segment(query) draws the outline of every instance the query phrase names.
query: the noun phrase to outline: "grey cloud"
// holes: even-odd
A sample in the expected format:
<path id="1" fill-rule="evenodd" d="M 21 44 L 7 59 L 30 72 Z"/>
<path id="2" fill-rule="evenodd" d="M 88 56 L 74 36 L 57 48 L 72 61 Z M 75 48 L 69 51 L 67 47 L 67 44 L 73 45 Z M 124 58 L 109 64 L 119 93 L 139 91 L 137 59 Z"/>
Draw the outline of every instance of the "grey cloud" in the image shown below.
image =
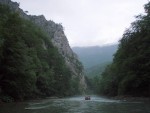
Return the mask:
<path id="1" fill-rule="evenodd" d="M 65 32 L 69 41 L 71 46 L 87 46 L 98 45 L 102 45 L 110 43 L 117 43 L 118 41 L 121 37 L 125 29 L 130 26 L 130 23 L 135 20 L 134 16 L 140 13 L 143 13 L 143 5 L 148 2 L 146 1 L 148 0 L 12 0 L 15 1 L 19 1 L 22 9 L 29 11 L 30 14 L 34 14 L 38 15 L 43 14 L 48 20 L 52 20 L 58 23 L 62 23 L 65 29 Z"/>

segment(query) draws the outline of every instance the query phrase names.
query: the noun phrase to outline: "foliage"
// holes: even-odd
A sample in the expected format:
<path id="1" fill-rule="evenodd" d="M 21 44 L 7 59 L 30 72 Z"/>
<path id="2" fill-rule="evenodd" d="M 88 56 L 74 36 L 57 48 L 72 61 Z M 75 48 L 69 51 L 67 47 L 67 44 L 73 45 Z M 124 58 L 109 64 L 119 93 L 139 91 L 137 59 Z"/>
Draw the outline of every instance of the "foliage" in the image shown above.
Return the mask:
<path id="1" fill-rule="evenodd" d="M 112 62 L 104 62 L 106 63 L 102 63 L 98 65 L 94 66 L 90 68 L 87 68 L 85 71 L 87 77 L 92 79 L 93 78 L 97 76 L 100 76 L 105 69 L 107 65 L 111 63 Z"/>
<path id="2" fill-rule="evenodd" d="M 142 96 L 150 96 L 150 45 L 150 2 L 144 6 L 146 14 L 147 15 L 140 15 L 136 17 L 137 20 L 131 24 L 131 27 L 125 31 L 120 42 L 118 50 L 115 54 L 114 56 L 113 63 L 109 66 L 107 67 L 103 73 L 101 78 L 99 78 L 99 84 L 98 82 L 99 87 L 98 92 L 101 94 L 109 95 L 113 96 L 117 95 L 121 95 Z"/>
<path id="3" fill-rule="evenodd" d="M 8 7 L 4 5 L 0 5 L 0 96 L 5 95 L 12 98 L 22 100 L 27 98 L 31 98 L 41 96 L 51 96 L 56 95 L 61 96 L 65 96 L 73 94 L 71 87 L 71 74 L 70 70 L 66 67 L 65 62 L 61 55 L 59 54 L 57 49 L 52 45 L 50 38 L 48 38 L 46 33 L 44 33 L 41 29 L 31 22 L 23 19 L 17 13 L 13 13 Z"/>

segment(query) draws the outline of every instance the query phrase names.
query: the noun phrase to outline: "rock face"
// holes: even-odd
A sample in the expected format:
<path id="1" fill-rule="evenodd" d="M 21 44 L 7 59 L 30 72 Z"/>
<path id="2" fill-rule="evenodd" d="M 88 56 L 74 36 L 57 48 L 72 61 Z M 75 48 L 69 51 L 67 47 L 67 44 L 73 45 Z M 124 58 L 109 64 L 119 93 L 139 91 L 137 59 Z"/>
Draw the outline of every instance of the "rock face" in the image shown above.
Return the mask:
<path id="1" fill-rule="evenodd" d="M 64 32 L 63 27 L 61 24 L 57 24 L 54 22 L 50 20 L 51 21 L 47 21 L 43 15 L 37 16 L 27 15 L 26 12 L 19 8 L 19 4 L 17 2 L 13 2 L 9 0 L 0 0 L 0 3 L 3 4 L 9 5 L 9 6 L 13 12 L 18 12 L 22 18 L 26 19 L 31 21 L 40 27 L 48 36 L 51 40 L 54 46 L 58 48 L 59 53 L 62 55 L 65 60 L 66 64 L 71 71 L 73 76 L 72 77 L 73 79 L 77 77 L 78 77 L 80 81 L 79 82 L 80 90 L 83 91 L 86 89 L 86 84 L 84 76 L 82 64 L 79 61 L 77 56 L 72 50 L 70 47 L 67 39 Z"/>

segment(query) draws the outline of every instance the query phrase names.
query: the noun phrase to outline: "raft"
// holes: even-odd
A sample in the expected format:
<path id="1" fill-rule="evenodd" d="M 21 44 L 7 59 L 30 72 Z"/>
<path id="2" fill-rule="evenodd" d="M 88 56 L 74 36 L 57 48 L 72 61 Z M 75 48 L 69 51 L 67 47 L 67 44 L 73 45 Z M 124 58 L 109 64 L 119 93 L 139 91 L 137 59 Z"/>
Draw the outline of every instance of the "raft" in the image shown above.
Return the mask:
<path id="1" fill-rule="evenodd" d="M 86 96 L 85 99 L 86 100 L 90 100 L 91 99 L 90 96 Z"/>

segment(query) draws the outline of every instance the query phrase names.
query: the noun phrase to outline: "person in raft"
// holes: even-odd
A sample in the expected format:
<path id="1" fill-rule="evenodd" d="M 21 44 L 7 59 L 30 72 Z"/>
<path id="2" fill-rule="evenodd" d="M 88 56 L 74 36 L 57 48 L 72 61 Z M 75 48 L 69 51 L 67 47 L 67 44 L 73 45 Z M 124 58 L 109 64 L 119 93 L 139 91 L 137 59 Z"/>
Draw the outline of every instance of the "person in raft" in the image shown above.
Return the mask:
<path id="1" fill-rule="evenodd" d="M 90 100 L 91 99 L 90 96 L 86 96 L 85 99 L 86 100 Z"/>

